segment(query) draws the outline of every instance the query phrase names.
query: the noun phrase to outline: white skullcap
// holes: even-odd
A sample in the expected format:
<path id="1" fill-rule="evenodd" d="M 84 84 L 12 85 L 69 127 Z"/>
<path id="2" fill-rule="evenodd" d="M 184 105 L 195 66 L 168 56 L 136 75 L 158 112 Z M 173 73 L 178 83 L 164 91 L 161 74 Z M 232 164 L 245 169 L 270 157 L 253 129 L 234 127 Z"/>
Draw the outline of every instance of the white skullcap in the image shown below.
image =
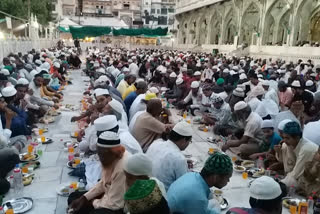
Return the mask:
<path id="1" fill-rule="evenodd" d="M 272 120 L 263 120 L 261 128 L 263 129 L 264 128 L 274 128 L 274 125 Z"/>
<path id="2" fill-rule="evenodd" d="M 3 88 L 1 92 L 4 98 L 5 97 L 11 97 L 15 95 L 17 93 L 16 89 L 12 86 L 8 86 L 4 88 Z"/>
<path id="3" fill-rule="evenodd" d="M 245 72 L 242 68 L 240 71 L 239 69 L 239 74 L 245 73 Z"/>
<path id="4" fill-rule="evenodd" d="M 55 61 L 53 65 L 55 66 L 53 67 L 60 68 L 60 63 L 56 62 Z"/>
<path id="5" fill-rule="evenodd" d="M 194 76 L 201 76 L 201 72 L 200 71 L 196 71 L 194 74 Z"/>
<path id="6" fill-rule="evenodd" d="M 109 81 L 109 78 L 105 75 L 100 76 L 98 79 L 100 82 L 105 82 Z"/>
<path id="7" fill-rule="evenodd" d="M 121 70 L 124 72 L 130 72 L 130 70 L 126 67 L 125 67 Z"/>
<path id="8" fill-rule="evenodd" d="M 178 78 L 176 81 L 176 85 L 181 85 L 183 83 L 183 79 L 182 78 Z"/>
<path id="9" fill-rule="evenodd" d="M 36 63 L 39 67 L 42 63 L 38 58 L 36 61 L 35 59 L 35 65 Z"/>
<path id="10" fill-rule="evenodd" d="M 36 70 L 32 70 L 30 73 L 30 74 L 33 78 L 36 74 L 40 73 Z"/>
<path id="11" fill-rule="evenodd" d="M 183 136 L 188 136 L 186 137 L 192 136 L 193 131 L 191 125 L 188 123 L 184 121 L 182 121 L 178 123 L 174 126 L 173 131 L 174 131 L 180 135 Z"/>
<path id="12" fill-rule="evenodd" d="M 304 126 L 303 133 L 303 137 L 308 140 L 320 146 L 320 132 L 314 130 L 320 130 L 320 121 L 315 121 L 317 122 L 310 122 Z"/>
<path id="13" fill-rule="evenodd" d="M 218 66 L 213 66 L 212 69 L 214 69 L 218 70 L 219 69 Z"/>
<path id="14" fill-rule="evenodd" d="M 26 85 L 30 84 L 29 83 L 29 81 L 28 80 L 24 78 L 20 78 L 17 82 L 17 84 Z"/>
<path id="15" fill-rule="evenodd" d="M 132 63 L 133 61 L 134 60 L 130 59 L 129 58 L 128 63 Z"/>
<path id="16" fill-rule="evenodd" d="M 108 131 L 104 132 L 98 137 L 97 143 L 97 146 L 105 148 L 111 148 L 116 147 L 120 145 L 120 139 L 118 134 L 114 132 Z"/>
<path id="17" fill-rule="evenodd" d="M 306 85 L 306 87 L 314 86 L 312 85 L 314 84 L 312 80 L 308 80 L 305 85 Z"/>
<path id="18" fill-rule="evenodd" d="M 114 99 L 112 99 L 108 104 L 113 110 L 119 113 L 122 113 L 123 112 L 123 108 L 122 104 L 118 101 Z"/>
<path id="19" fill-rule="evenodd" d="M 92 65 L 96 68 L 101 66 L 100 65 L 99 62 L 94 62 L 94 65 Z"/>
<path id="20" fill-rule="evenodd" d="M 98 88 L 94 90 L 94 93 L 96 97 L 103 95 L 109 95 L 109 91 L 106 89 Z"/>
<path id="21" fill-rule="evenodd" d="M 238 87 L 237 88 L 233 90 L 233 95 L 234 95 L 238 97 L 245 97 L 245 94 L 243 89 Z"/>
<path id="22" fill-rule="evenodd" d="M 149 92 L 156 94 L 159 93 L 159 89 L 156 87 L 151 87 L 149 90 Z"/>
<path id="23" fill-rule="evenodd" d="M 301 86 L 300 81 L 296 80 L 292 82 L 291 86 L 294 87 L 300 88 Z"/>
<path id="24" fill-rule="evenodd" d="M 239 101 L 239 102 L 235 104 L 234 109 L 236 111 L 242 110 L 246 108 L 248 106 L 247 103 L 246 103 L 243 101 Z"/>
<path id="25" fill-rule="evenodd" d="M 9 70 L 5 69 L 1 69 L 0 74 L 2 74 L 6 76 L 9 76 L 10 74 Z"/>
<path id="26" fill-rule="evenodd" d="M 268 80 L 263 80 L 262 83 L 263 86 L 270 86 L 270 84 Z"/>
<path id="27" fill-rule="evenodd" d="M 292 122 L 292 120 L 288 119 L 284 119 L 286 120 L 282 120 L 278 125 L 278 130 L 281 130 L 282 131 L 287 123 Z"/>
<path id="28" fill-rule="evenodd" d="M 201 67 L 201 63 L 199 61 L 196 65 L 196 67 Z"/>
<path id="29" fill-rule="evenodd" d="M 146 155 L 142 153 L 139 153 L 132 155 L 125 160 L 124 165 L 124 170 L 128 173 L 135 176 L 144 176 L 142 175 L 151 176 L 152 174 L 152 160 Z"/>
<path id="30" fill-rule="evenodd" d="M 173 72 L 168 76 L 172 78 L 176 78 L 177 76 L 175 72 Z"/>
<path id="31" fill-rule="evenodd" d="M 239 77 L 240 80 L 247 79 L 247 75 L 245 73 L 241 73 Z"/>
<path id="32" fill-rule="evenodd" d="M 232 70 L 237 71 L 239 70 L 238 66 L 234 66 L 233 65 Z"/>
<path id="33" fill-rule="evenodd" d="M 100 68 L 95 71 L 99 73 L 105 74 L 106 72 L 104 68 Z"/>
<path id="34" fill-rule="evenodd" d="M 258 178 L 252 182 L 251 186 L 250 187 L 250 197 L 251 197 L 258 200 L 270 200 L 275 199 L 281 195 L 282 193 L 279 183 L 278 183 L 272 178 L 267 176 L 263 176 L 259 178 Z"/>
<path id="35" fill-rule="evenodd" d="M 98 131 L 104 131 L 109 130 L 116 127 L 118 124 L 118 123 L 117 119 L 115 115 L 108 115 L 101 117 L 95 120 L 94 122 L 94 126 L 97 132 Z"/>
<path id="36" fill-rule="evenodd" d="M 223 73 L 230 73 L 229 69 L 225 69 L 224 68 Z"/>
<path id="37" fill-rule="evenodd" d="M 263 75 L 262 74 L 258 74 L 257 77 L 263 79 Z"/>
<path id="38" fill-rule="evenodd" d="M 198 81 L 193 81 L 191 84 L 191 88 L 196 89 L 194 88 L 199 88 L 200 84 Z"/>
<path id="39" fill-rule="evenodd" d="M 11 62 L 17 60 L 13 57 L 10 57 L 9 59 Z"/>
<path id="40" fill-rule="evenodd" d="M 236 74 L 238 73 L 233 70 L 231 70 L 230 73 L 231 76 Z"/>

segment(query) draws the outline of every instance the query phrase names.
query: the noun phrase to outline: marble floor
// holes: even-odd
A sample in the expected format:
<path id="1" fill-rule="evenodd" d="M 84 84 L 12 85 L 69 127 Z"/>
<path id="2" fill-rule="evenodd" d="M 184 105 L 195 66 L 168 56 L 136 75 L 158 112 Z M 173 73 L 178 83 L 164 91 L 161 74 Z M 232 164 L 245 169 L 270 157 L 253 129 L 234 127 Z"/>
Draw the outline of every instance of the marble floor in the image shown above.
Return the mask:
<path id="1" fill-rule="evenodd" d="M 49 131 L 43 135 L 47 137 L 52 138 L 54 142 L 47 145 L 43 145 L 43 155 L 40 159 L 41 164 L 40 168 L 34 171 L 35 175 L 35 179 L 31 185 L 25 187 L 21 196 L 30 197 L 33 199 L 34 203 L 33 209 L 29 211 L 28 214 L 62 214 L 66 213 L 67 203 L 67 198 L 57 195 L 56 190 L 61 184 L 68 183 L 79 180 L 75 177 L 68 176 L 69 169 L 66 165 L 68 159 L 68 155 L 66 151 L 65 152 L 63 143 L 68 140 L 71 140 L 70 134 L 75 131 L 77 127 L 76 123 L 70 123 L 71 117 L 79 114 L 79 112 L 62 111 L 61 115 L 55 117 L 56 121 L 53 123 L 48 125 Z M 72 70 L 70 76 L 72 79 L 73 84 L 66 86 L 66 90 L 63 91 L 64 95 L 64 99 L 63 104 L 73 104 L 79 107 L 82 94 L 85 88 L 85 84 L 84 80 L 88 80 L 88 77 L 81 76 L 81 70 Z M 6 196 L 4 200 L 8 200 L 15 197 L 12 189 Z"/>

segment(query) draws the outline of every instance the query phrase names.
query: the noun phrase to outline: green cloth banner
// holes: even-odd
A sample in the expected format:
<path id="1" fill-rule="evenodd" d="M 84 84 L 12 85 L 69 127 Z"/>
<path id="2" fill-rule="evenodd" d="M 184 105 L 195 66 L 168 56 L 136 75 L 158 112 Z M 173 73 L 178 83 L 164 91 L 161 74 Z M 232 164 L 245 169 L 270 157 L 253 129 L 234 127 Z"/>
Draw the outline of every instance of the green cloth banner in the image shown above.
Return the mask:
<path id="1" fill-rule="evenodd" d="M 58 29 L 60 32 L 69 33 L 70 33 L 70 32 L 69 28 L 64 28 L 66 27 L 59 26 Z"/>
<path id="2" fill-rule="evenodd" d="M 69 26 L 71 34 L 74 39 L 78 38 L 79 39 L 83 39 L 86 37 L 96 37 L 110 34 L 112 31 L 111 27 L 101 27 L 89 26 L 77 27 Z"/>
<path id="3" fill-rule="evenodd" d="M 158 27 L 160 28 L 152 29 L 148 28 L 130 29 L 123 28 L 119 29 L 113 29 L 113 35 L 116 36 L 141 36 L 139 35 L 152 36 L 156 37 L 159 36 L 166 36 L 168 31 L 168 28 L 164 28 Z"/>
<path id="4" fill-rule="evenodd" d="M 4 19 L 0 19 L 0 23 L 5 22 L 6 21 L 5 17 Z"/>
<path id="5" fill-rule="evenodd" d="M 168 32 L 168 28 L 161 28 L 161 27 L 154 29 L 147 28 L 131 29 L 123 28 L 117 29 L 109 27 L 84 26 L 82 27 L 69 26 L 73 38 L 83 39 L 87 37 L 96 37 L 110 34 L 112 32 L 114 36 L 146 36 L 151 37 L 166 36 Z M 67 32 L 65 28 L 61 29 L 59 26 L 59 30 L 63 32 Z"/>

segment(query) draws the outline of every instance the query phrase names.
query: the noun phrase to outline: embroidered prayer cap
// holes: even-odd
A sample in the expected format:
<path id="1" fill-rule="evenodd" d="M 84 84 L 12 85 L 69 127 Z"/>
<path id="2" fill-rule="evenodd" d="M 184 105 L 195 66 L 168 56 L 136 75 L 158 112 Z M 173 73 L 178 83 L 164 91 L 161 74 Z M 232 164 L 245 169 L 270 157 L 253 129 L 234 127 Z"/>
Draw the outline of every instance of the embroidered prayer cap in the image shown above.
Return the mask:
<path id="1" fill-rule="evenodd" d="M 188 137 L 192 136 L 192 132 L 193 132 L 192 128 L 190 124 L 184 121 L 182 121 L 178 123 L 174 126 L 173 131 L 174 131 L 180 135 L 182 136 L 186 136 Z"/>
<path id="2" fill-rule="evenodd" d="M 175 72 L 173 72 L 168 76 L 172 78 L 176 78 L 177 76 Z"/>
<path id="3" fill-rule="evenodd" d="M 112 99 L 108 104 L 113 110 L 119 113 L 122 113 L 123 112 L 123 108 L 122 104 L 118 101 L 114 99 Z"/>
<path id="4" fill-rule="evenodd" d="M 11 97 L 15 95 L 17 93 L 16 89 L 12 86 L 8 86 L 4 88 L 3 88 L 1 92 L 4 98 L 5 97 Z"/>
<path id="5" fill-rule="evenodd" d="M 0 74 L 2 74 L 6 76 L 9 76 L 10 74 L 9 70 L 7 69 L 1 69 Z"/>
<path id="6" fill-rule="evenodd" d="M 137 180 L 128 190 L 125 194 L 124 197 L 125 200 L 128 208 L 128 210 L 131 214 L 142 213 L 146 212 L 153 209 L 154 208 L 161 202 L 162 198 L 162 194 L 158 186 L 154 180 Z"/>
<path id="7" fill-rule="evenodd" d="M 287 123 L 290 122 L 292 122 L 292 120 L 288 119 L 284 119 L 286 120 L 282 120 L 278 125 L 278 130 L 281 130 L 282 131 Z"/>
<path id="8" fill-rule="evenodd" d="M 243 101 L 240 101 L 236 103 L 234 107 L 234 110 L 237 111 L 245 109 L 248 105 L 246 105 L 248 104 Z"/>
<path id="9" fill-rule="evenodd" d="M 309 80 L 304 84 L 308 87 L 313 86 L 314 82 L 311 80 Z"/>
<path id="10" fill-rule="evenodd" d="M 282 191 L 280 185 L 272 178 L 267 176 L 263 176 L 259 178 L 258 178 L 254 181 L 252 183 L 250 187 L 250 197 L 251 197 L 258 200 L 270 200 L 278 198 L 282 193 Z"/>
<path id="11" fill-rule="evenodd" d="M 23 85 L 29 85 L 29 81 L 28 80 L 24 78 L 20 78 L 17 82 L 17 85 L 20 85 L 18 84 Z"/>
<path id="12" fill-rule="evenodd" d="M 223 102 L 223 99 L 219 96 L 217 95 L 212 97 L 212 102 L 213 104 Z"/>
<path id="13" fill-rule="evenodd" d="M 124 166 L 124 170 L 128 173 L 132 175 L 139 176 L 148 175 L 146 176 L 151 176 L 152 174 L 152 160 L 146 155 L 142 153 L 137 153 L 130 156 L 130 157 L 125 160 Z"/>
<path id="14" fill-rule="evenodd" d="M 106 89 L 98 88 L 94 90 L 94 93 L 96 97 L 104 95 L 109 95 L 109 91 Z"/>
<path id="15" fill-rule="evenodd" d="M 201 76 L 201 72 L 200 71 L 196 71 L 194 74 L 194 76 Z"/>
<path id="16" fill-rule="evenodd" d="M 104 132 L 98 137 L 97 143 L 97 146 L 105 148 L 111 148 L 116 147 L 120 145 L 120 139 L 118 134 L 114 132 L 108 131 Z"/>
<path id="17" fill-rule="evenodd" d="M 285 134 L 294 135 L 298 135 L 302 133 L 302 131 L 300 126 L 297 122 L 293 121 L 291 122 L 289 122 L 285 124 L 283 131 Z"/>
<path id="18" fill-rule="evenodd" d="M 263 120 L 261 128 L 263 129 L 268 128 L 274 128 L 274 125 L 272 120 Z"/>
<path id="19" fill-rule="evenodd" d="M 296 80 L 292 82 L 291 87 L 296 88 L 300 88 L 301 86 L 300 81 Z"/>
<path id="20" fill-rule="evenodd" d="M 182 78 L 178 78 L 176 81 L 176 85 L 181 85 L 183 83 L 183 79 Z"/>
<path id="21" fill-rule="evenodd" d="M 268 80 L 263 80 L 262 83 L 263 86 L 269 86 L 270 84 Z"/>
<path id="22" fill-rule="evenodd" d="M 226 81 L 222 78 L 218 78 L 217 82 L 216 80 L 217 85 L 221 85 Z"/>
<path id="23" fill-rule="evenodd" d="M 104 68 L 99 68 L 95 71 L 98 73 L 100 73 L 105 74 L 106 72 Z"/>
<path id="24" fill-rule="evenodd" d="M 49 74 L 44 74 L 42 75 L 44 79 L 51 79 L 51 75 Z"/>
<path id="25" fill-rule="evenodd" d="M 149 92 L 156 94 L 159 93 L 159 89 L 156 87 L 151 87 L 149 90 Z"/>
<path id="26" fill-rule="evenodd" d="M 35 59 L 35 64 L 39 66 L 42 64 L 41 60 L 37 59 L 36 61 Z"/>
<path id="27" fill-rule="evenodd" d="M 58 62 L 54 62 L 53 66 L 54 64 L 54 67 L 59 68 L 60 68 L 60 63 Z"/>
<path id="28" fill-rule="evenodd" d="M 146 93 L 145 96 L 145 100 L 148 101 L 152 99 L 158 98 L 157 97 L 155 93 Z"/>
<path id="29" fill-rule="evenodd" d="M 106 131 L 111 129 L 117 126 L 118 124 L 117 119 L 115 115 L 107 115 L 102 117 L 101 117 L 95 120 L 94 122 L 94 126 L 97 132 L 98 131 Z"/>
<path id="30" fill-rule="evenodd" d="M 225 175 L 233 172 L 233 164 L 230 158 L 230 157 L 225 154 L 218 152 L 210 156 L 206 161 L 203 169 L 201 170 L 211 174 Z"/>
<path id="31" fill-rule="evenodd" d="M 229 69 L 225 69 L 224 68 L 223 73 L 227 74 L 230 73 Z"/>
<path id="32" fill-rule="evenodd" d="M 237 88 L 233 90 L 233 95 L 234 95 L 238 97 L 245 97 L 245 94 L 243 89 L 238 87 Z"/>
<path id="33" fill-rule="evenodd" d="M 198 81 L 193 81 L 191 84 L 191 88 L 196 89 L 194 88 L 199 88 L 200 84 Z"/>

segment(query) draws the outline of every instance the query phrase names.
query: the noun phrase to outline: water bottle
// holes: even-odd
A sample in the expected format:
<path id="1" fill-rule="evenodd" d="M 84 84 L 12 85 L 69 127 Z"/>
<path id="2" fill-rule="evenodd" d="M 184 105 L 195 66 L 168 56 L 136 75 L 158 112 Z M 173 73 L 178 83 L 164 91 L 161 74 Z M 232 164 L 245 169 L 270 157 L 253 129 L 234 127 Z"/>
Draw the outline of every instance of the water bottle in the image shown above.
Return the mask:
<path id="1" fill-rule="evenodd" d="M 14 179 L 13 181 L 14 191 L 17 196 L 21 196 L 22 190 L 23 192 L 24 185 L 23 185 L 21 169 L 20 169 L 18 164 L 17 164 L 13 174 Z"/>
<path id="2" fill-rule="evenodd" d="M 289 188 L 288 196 L 290 197 L 294 197 L 295 191 L 295 186 L 293 185 L 292 184 Z"/>
<path id="3" fill-rule="evenodd" d="M 3 207 L 1 205 L 0 207 L 0 214 L 5 214 L 4 211 Z"/>
<path id="4" fill-rule="evenodd" d="M 42 142 L 40 141 L 37 146 L 37 154 L 40 156 L 44 155 L 43 154 L 43 149 Z"/>
<path id="5" fill-rule="evenodd" d="M 257 168 L 261 169 L 264 168 L 264 161 L 262 156 L 260 156 L 256 163 L 257 167 Z"/>
<path id="6" fill-rule="evenodd" d="M 311 195 L 308 199 L 307 204 L 308 202 L 308 213 L 312 214 L 313 212 L 314 205 L 314 201 L 312 196 Z"/>
<path id="7" fill-rule="evenodd" d="M 85 185 L 83 179 L 80 179 L 78 187 L 79 192 L 80 191 L 85 191 Z"/>

